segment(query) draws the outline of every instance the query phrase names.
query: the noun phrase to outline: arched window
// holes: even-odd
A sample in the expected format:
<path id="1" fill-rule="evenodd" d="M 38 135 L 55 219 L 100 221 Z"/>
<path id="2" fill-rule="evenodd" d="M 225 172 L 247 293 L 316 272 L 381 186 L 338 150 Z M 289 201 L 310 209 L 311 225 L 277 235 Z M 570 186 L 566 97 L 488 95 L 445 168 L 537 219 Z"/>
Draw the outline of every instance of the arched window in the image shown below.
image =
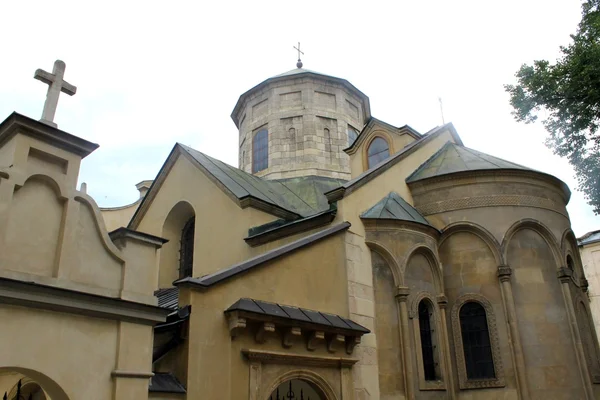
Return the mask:
<path id="1" fill-rule="evenodd" d="M 368 158 L 368 168 L 370 168 L 389 157 L 389 146 L 386 140 L 380 137 L 376 137 L 370 144 L 367 152 Z"/>
<path id="2" fill-rule="evenodd" d="M 436 365 L 434 353 L 435 348 L 434 344 L 433 335 L 434 330 L 432 321 L 433 313 L 430 304 L 426 299 L 420 301 L 418 308 L 419 325 L 424 375 L 425 381 L 431 381 L 439 379 L 436 372 Z"/>
<path id="3" fill-rule="evenodd" d="M 180 278 L 191 277 L 193 272 L 193 264 L 194 242 L 195 221 L 195 217 L 191 217 L 186 223 L 183 228 L 181 236 L 180 255 Z"/>
<path id="4" fill-rule="evenodd" d="M 477 302 L 467 302 L 461 308 L 459 314 L 467 377 L 467 379 L 477 380 L 482 379 L 492 379 L 496 378 L 489 332 L 486 314 L 484 307 Z"/>
<path id="5" fill-rule="evenodd" d="M 255 173 L 263 170 L 268 168 L 268 133 L 267 129 L 260 129 L 254 136 L 252 144 L 252 172 Z"/>

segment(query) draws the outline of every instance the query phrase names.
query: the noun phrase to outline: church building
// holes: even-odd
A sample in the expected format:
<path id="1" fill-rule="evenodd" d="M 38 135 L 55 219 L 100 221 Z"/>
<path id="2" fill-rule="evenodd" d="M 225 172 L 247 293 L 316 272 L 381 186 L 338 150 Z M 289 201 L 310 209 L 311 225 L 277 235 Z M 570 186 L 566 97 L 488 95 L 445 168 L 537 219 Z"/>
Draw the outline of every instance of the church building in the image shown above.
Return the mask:
<path id="1" fill-rule="evenodd" d="M 555 177 L 467 147 L 451 123 L 421 133 L 409 126 L 395 127 L 372 116 L 369 98 L 347 80 L 305 69 L 299 59 L 296 69 L 266 79 L 240 96 L 230 115 L 239 133 L 237 168 L 177 142 L 154 179 L 137 184 L 141 197 L 131 205 L 101 209 L 77 182 L 80 162 L 99 146 L 60 130 L 53 121 L 58 93 L 75 94 L 76 88 L 64 81 L 64 63 L 58 61 L 52 74 L 39 70 L 35 76 L 50 86 L 41 122 L 14 112 L 0 124 L 0 397 L 63 400 L 108 399 L 205 400 L 588 399 L 600 399 L 600 351 L 591 314 L 585 275 L 566 207 L 571 194 L 567 185 Z"/>

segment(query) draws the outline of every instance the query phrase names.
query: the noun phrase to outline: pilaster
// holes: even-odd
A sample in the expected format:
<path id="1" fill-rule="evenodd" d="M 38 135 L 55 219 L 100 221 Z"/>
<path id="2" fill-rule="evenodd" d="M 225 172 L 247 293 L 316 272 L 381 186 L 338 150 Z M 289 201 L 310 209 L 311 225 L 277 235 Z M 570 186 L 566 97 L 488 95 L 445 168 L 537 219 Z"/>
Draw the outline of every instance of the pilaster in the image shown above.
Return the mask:
<path id="1" fill-rule="evenodd" d="M 577 322 L 575 309 L 570 289 L 570 284 L 572 281 L 572 270 L 566 267 L 560 267 L 557 273 L 557 276 L 560 281 L 568 317 L 569 325 L 573 341 L 577 361 L 584 389 L 586 395 L 586 399 L 590 400 L 594 398 L 590 375 L 586 361 L 580 333 Z"/>
<path id="2" fill-rule="evenodd" d="M 441 350 L 445 364 L 446 376 L 445 374 L 446 383 L 446 387 L 451 399 L 455 400 L 457 396 L 455 388 L 450 349 L 448 336 L 449 334 L 447 325 L 446 312 L 448 301 L 446 295 L 439 295 L 437 298 L 437 303 L 440 311 L 440 315 L 442 334 L 443 341 Z"/>
<path id="3" fill-rule="evenodd" d="M 526 374 L 526 370 L 524 356 L 516 314 L 516 308 L 513 295 L 511 282 L 512 268 L 506 265 L 499 265 L 497 274 L 500 284 L 503 304 L 508 326 L 509 343 L 512 350 L 514 363 L 516 374 L 517 385 L 521 400 L 529 400 L 530 398 Z"/>
<path id="4" fill-rule="evenodd" d="M 404 373 L 405 378 L 406 398 L 410 400 L 414 399 L 413 376 L 413 372 L 411 358 L 411 351 L 409 331 L 409 320 L 407 302 L 408 296 L 411 290 L 407 287 L 397 287 L 395 297 L 398 305 L 400 316 L 400 321 L 401 339 L 403 351 Z"/>

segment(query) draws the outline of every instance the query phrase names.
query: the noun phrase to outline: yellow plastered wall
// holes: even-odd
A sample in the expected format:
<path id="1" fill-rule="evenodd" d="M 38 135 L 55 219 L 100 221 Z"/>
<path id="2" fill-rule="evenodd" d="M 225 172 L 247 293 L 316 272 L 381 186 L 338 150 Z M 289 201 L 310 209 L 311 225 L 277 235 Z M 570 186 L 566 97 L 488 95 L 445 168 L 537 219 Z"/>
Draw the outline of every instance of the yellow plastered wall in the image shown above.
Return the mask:
<path id="1" fill-rule="evenodd" d="M 596 242 L 585 246 L 580 247 L 580 252 L 586 277 L 589 283 L 589 290 L 590 306 L 596 331 L 600 336 L 600 242 Z"/>
<path id="2" fill-rule="evenodd" d="M 189 343 L 188 398 L 204 398 L 237 399 L 248 398 L 249 365 L 240 352 L 242 348 L 252 348 L 258 346 L 254 341 L 252 332 L 244 331 L 235 339 L 231 339 L 226 318 L 223 312 L 240 298 L 244 297 L 290 305 L 347 316 L 348 312 L 343 234 L 340 233 L 254 269 L 242 276 L 238 276 L 202 292 L 190 289 L 192 310 L 190 325 Z M 267 343 L 260 345 L 261 350 L 283 351 L 300 354 L 330 355 L 323 344 L 314 352 L 307 352 L 305 344 L 298 342 L 290 349 L 282 349 L 280 336 L 268 337 Z"/>
<path id="3" fill-rule="evenodd" d="M 100 210 L 106 226 L 106 229 L 110 232 L 118 228 L 123 227 L 127 227 L 137 208 L 141 201 L 141 198 L 135 202 L 129 205 L 121 207 L 111 208 L 101 208 Z"/>
<path id="4" fill-rule="evenodd" d="M 3 326 L 0 335 L 0 365 L 2 369 L 16 367 L 31 369 L 53 381 L 65 391 L 70 400 L 91 398 L 104 399 L 113 399 L 113 384 L 111 380 L 111 374 L 116 364 L 118 322 L 114 321 L 83 317 L 48 311 L 5 305 L 0 305 L 0 320 L 12 322 Z M 60 400 L 65 398 L 54 394 L 43 379 L 35 379 L 52 398 Z"/>
<path id="5" fill-rule="evenodd" d="M 244 260 L 253 255 L 253 249 L 242 240 L 248 235 L 248 228 L 276 220 L 278 218 L 249 207 L 242 209 L 196 166 L 184 156 L 179 156 L 167 176 L 144 216 L 136 229 L 140 231 L 163 237 L 164 224 L 170 212 L 178 203 L 185 202 L 191 206 L 196 217 L 194 256 L 194 276 L 201 276 Z M 169 260 L 161 262 L 159 287 L 168 287 L 178 276 L 178 256 L 179 238 L 170 236 L 171 241 L 161 251 L 171 251 L 171 256 Z"/>

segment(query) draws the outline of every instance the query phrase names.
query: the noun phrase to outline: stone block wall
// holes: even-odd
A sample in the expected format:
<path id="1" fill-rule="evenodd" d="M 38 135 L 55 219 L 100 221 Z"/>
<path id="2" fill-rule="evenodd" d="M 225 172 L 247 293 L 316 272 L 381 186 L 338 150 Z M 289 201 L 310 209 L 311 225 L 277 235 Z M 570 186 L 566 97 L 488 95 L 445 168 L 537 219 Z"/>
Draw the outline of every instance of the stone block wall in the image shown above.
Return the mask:
<path id="1" fill-rule="evenodd" d="M 252 174 L 252 143 L 255 134 L 264 128 L 268 130 L 268 167 L 255 175 L 270 179 L 279 179 L 313 175 L 344 179 L 350 179 L 350 171 L 349 156 L 342 151 L 348 146 L 348 137 L 347 133 L 349 126 L 359 130 L 363 127 L 365 105 L 359 96 L 342 84 L 312 74 L 307 76 L 302 75 L 275 81 L 259 90 L 249 94 L 244 106 L 239 112 L 239 135 L 240 139 L 239 158 L 239 168 Z"/>

